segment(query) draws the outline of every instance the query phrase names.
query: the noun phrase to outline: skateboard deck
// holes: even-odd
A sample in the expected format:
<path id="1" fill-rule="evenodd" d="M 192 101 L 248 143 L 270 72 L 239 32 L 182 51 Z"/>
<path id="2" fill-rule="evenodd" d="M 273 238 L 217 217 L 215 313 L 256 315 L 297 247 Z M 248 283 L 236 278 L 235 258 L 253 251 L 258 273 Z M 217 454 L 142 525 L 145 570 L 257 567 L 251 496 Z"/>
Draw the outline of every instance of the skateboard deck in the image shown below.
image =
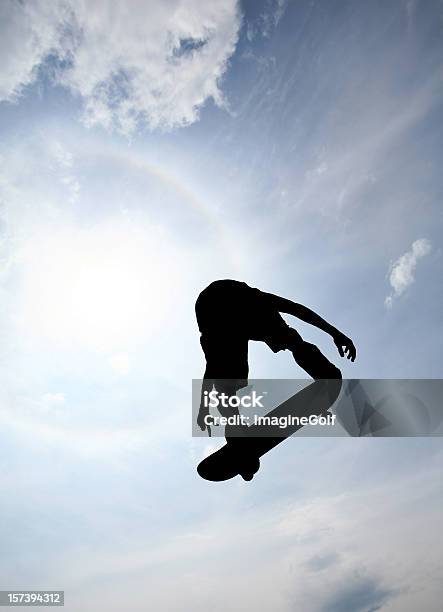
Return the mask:
<path id="1" fill-rule="evenodd" d="M 210 481 L 224 481 L 239 475 L 245 480 L 250 480 L 260 467 L 260 458 L 304 426 L 299 424 L 286 426 L 284 433 L 277 426 L 257 425 L 248 426 L 248 436 L 228 438 L 225 445 L 200 462 L 197 468 L 198 474 L 203 478 Z M 341 388 L 341 380 L 318 380 L 290 397 L 268 413 L 266 417 L 308 417 L 312 415 L 319 416 L 327 412 L 337 399 Z"/>

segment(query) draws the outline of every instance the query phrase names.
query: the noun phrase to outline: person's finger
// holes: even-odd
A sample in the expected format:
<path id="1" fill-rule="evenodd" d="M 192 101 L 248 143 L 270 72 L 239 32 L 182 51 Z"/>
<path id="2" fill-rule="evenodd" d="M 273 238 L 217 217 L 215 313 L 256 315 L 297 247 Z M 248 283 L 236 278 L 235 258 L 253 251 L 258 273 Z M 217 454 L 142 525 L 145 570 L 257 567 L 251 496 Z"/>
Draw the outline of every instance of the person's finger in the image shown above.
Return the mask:
<path id="1" fill-rule="evenodd" d="M 343 348 L 339 343 L 337 346 L 339 353 L 341 357 L 344 357 L 344 353 Z"/>
<path id="2" fill-rule="evenodd" d="M 356 349 L 353 345 L 353 348 L 352 361 L 355 361 L 356 355 Z"/>

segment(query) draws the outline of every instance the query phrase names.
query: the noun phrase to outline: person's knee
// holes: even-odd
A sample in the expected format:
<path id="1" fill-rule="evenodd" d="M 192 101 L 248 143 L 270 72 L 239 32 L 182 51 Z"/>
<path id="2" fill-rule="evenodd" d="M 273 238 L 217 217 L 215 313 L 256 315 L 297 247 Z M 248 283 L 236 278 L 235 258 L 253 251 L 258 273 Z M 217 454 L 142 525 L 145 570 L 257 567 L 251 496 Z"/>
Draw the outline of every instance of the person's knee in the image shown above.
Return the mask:
<path id="1" fill-rule="evenodd" d="M 342 374 L 339 368 L 337 367 L 333 364 L 331 364 L 331 374 L 332 374 L 329 378 L 333 379 L 342 380 Z"/>
<path id="2" fill-rule="evenodd" d="M 302 367 L 312 376 L 317 379 L 342 379 L 341 371 L 324 356 L 318 347 L 308 342 L 303 341 L 294 348 L 293 353 L 294 358 L 298 364 Z"/>
<path id="3" fill-rule="evenodd" d="M 311 359 L 326 359 L 317 346 L 303 340 L 297 344 L 296 344 L 294 352 L 294 357 L 301 357 Z"/>
<path id="4" fill-rule="evenodd" d="M 324 357 L 324 361 L 321 365 L 321 378 L 325 379 L 340 380 L 342 379 L 342 374 L 339 368 L 337 367 Z"/>
<path id="5" fill-rule="evenodd" d="M 300 334 L 299 334 L 295 330 L 291 329 L 287 343 L 287 347 L 291 352 L 303 350 L 303 346 L 309 344 L 304 341 Z M 309 346 L 314 346 L 313 344 Z"/>

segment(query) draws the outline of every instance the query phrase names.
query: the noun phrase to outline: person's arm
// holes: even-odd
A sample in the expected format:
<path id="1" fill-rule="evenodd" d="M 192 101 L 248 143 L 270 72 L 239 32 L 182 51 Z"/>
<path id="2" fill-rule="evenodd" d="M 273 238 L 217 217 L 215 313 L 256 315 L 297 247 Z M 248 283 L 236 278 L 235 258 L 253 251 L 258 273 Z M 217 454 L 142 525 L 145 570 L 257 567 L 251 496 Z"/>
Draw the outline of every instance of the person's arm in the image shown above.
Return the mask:
<path id="1" fill-rule="evenodd" d="M 356 354 L 356 350 L 352 340 L 312 310 L 307 307 L 276 295 L 265 293 L 266 297 L 275 308 L 279 311 L 296 317 L 303 321 L 312 325 L 330 335 L 336 345 L 339 352 L 342 357 L 346 355 L 348 359 L 355 360 Z"/>
<path id="2" fill-rule="evenodd" d="M 206 370 L 202 381 L 201 394 L 199 413 L 197 417 L 197 423 L 202 431 L 208 430 L 208 435 L 211 436 L 211 431 L 210 426 L 205 424 L 205 418 L 209 413 L 209 408 L 204 405 L 204 395 L 205 391 L 210 392 L 213 387 L 213 379 L 207 377 L 207 373 Z"/>

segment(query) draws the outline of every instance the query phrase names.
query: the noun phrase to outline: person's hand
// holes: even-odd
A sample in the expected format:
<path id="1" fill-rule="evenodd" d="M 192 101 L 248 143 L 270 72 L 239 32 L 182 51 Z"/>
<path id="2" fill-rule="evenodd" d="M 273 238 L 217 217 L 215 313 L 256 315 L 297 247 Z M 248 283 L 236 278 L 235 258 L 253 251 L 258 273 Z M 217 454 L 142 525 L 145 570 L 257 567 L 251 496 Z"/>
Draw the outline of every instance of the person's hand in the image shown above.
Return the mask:
<path id="1" fill-rule="evenodd" d="M 205 417 L 209 415 L 209 411 L 207 408 L 201 407 L 197 418 L 197 423 L 201 430 L 203 431 L 208 430 L 208 435 L 211 436 L 211 431 L 210 426 L 205 423 Z"/>
<path id="2" fill-rule="evenodd" d="M 337 331 L 333 336 L 333 340 L 336 346 L 341 357 L 345 356 L 353 362 L 356 357 L 356 349 L 351 339 L 346 336 L 341 332 Z"/>

